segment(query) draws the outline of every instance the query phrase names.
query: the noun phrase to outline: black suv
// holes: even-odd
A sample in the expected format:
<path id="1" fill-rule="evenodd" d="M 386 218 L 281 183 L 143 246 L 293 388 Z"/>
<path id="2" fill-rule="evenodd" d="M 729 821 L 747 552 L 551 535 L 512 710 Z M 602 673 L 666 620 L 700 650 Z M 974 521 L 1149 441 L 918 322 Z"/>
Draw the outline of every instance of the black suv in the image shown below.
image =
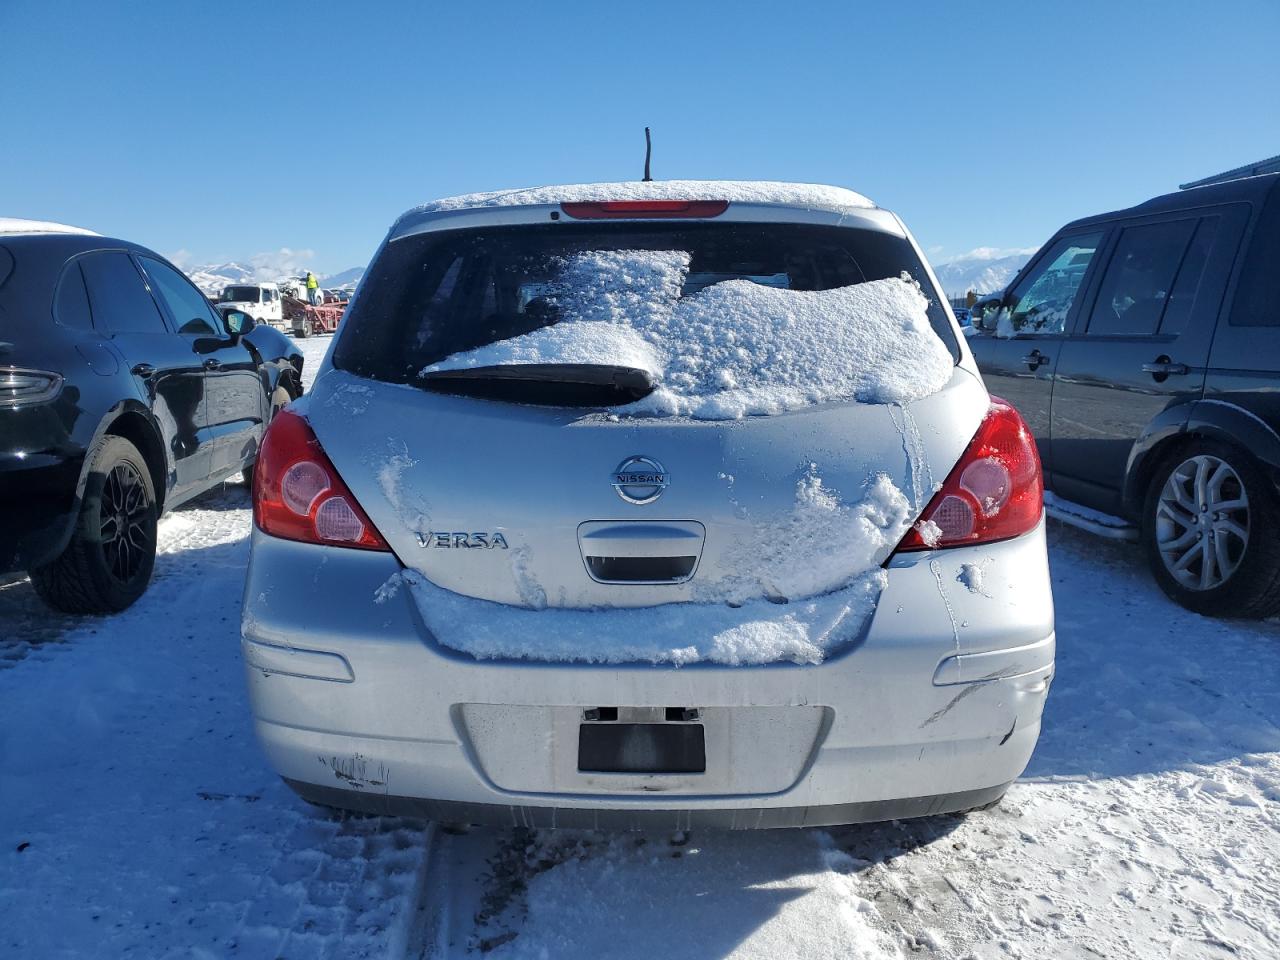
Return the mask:
<path id="1" fill-rule="evenodd" d="M 85 233 L 34 232 L 48 227 L 10 222 L 0 236 L 0 575 L 26 569 L 41 597 L 54 608 L 77 613 L 123 610 L 144 592 L 152 572 L 159 515 L 253 465 L 264 426 L 277 409 L 301 393 L 302 356 L 287 337 L 236 312 L 222 317 L 180 271 L 155 253 L 133 244 Z"/>
<path id="2" fill-rule="evenodd" d="M 1062 228 L 1019 274 L 1003 296 L 983 303 L 970 344 L 990 390 L 1015 404 L 1037 435 L 1051 510 L 1095 529 L 1143 539 L 1157 580 L 1172 598 L 1194 611 L 1221 616 L 1264 617 L 1280 610 L 1280 175 L 1267 175 L 1192 189 L 1156 198 L 1133 208 L 1079 220 Z"/>

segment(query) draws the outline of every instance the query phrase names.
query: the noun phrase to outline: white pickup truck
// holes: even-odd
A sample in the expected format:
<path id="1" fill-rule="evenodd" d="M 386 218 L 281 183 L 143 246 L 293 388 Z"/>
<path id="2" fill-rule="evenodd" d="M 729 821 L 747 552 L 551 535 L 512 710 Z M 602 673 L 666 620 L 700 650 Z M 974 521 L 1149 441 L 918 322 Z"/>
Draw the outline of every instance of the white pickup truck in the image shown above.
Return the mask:
<path id="1" fill-rule="evenodd" d="M 256 323 L 267 323 L 279 329 L 284 329 L 284 320 L 282 311 L 281 292 L 276 283 L 265 283 L 236 284 L 225 286 L 217 303 L 229 305 L 252 316 Z"/>

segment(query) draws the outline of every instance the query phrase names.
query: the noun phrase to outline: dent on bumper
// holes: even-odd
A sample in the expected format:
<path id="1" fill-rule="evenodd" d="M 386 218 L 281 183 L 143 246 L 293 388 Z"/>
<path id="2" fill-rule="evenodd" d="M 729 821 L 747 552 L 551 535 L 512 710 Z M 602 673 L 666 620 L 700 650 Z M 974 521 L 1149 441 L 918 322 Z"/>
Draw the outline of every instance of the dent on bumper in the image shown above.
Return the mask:
<path id="1" fill-rule="evenodd" d="M 481 805 L 481 819 L 529 822 L 545 815 L 564 825 L 569 811 L 621 811 L 625 822 L 648 810 L 665 819 L 715 811 L 725 825 L 843 822 L 914 814 L 885 812 L 891 802 L 933 813 L 935 798 L 961 796 L 953 810 L 987 803 L 1023 771 L 1036 742 L 1054 656 L 1053 616 L 1042 528 L 1013 542 L 895 559 L 876 614 L 858 645 L 818 666 L 753 667 L 535 664 L 476 660 L 440 647 L 427 635 L 407 590 L 390 596 L 382 589 L 399 565 L 388 555 L 287 543 L 255 534 L 243 625 L 247 672 L 259 737 L 277 771 L 319 802 L 367 810 L 370 804 L 427 810 L 423 803 Z M 829 708 L 831 720 L 816 736 L 793 783 L 717 776 L 675 784 L 668 776 L 591 783 L 568 774 L 493 778 L 460 717 L 465 703 L 571 708 L 605 705 L 671 705 L 703 707 L 818 706 Z M 983 565 L 982 590 L 966 587 L 965 565 Z M 364 768 L 380 770 L 376 777 L 350 776 Z M 975 791 L 996 794 L 971 803 Z M 329 789 L 347 792 L 326 800 Z"/>
<path id="2" fill-rule="evenodd" d="M 343 655 L 290 646 L 262 643 L 245 638 L 242 642 L 242 650 L 246 666 L 266 674 L 349 683 L 355 680 L 349 663 Z"/>

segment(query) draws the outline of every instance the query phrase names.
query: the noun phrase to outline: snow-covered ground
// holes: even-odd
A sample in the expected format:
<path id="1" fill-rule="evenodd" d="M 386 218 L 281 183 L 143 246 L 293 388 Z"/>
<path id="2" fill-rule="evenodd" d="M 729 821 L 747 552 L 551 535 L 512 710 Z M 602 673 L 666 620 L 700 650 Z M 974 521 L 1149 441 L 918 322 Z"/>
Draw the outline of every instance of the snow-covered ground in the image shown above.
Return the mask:
<path id="1" fill-rule="evenodd" d="M 1137 549 L 1051 525 L 1051 555 L 1058 612 L 1059 668 L 1032 766 L 999 808 L 980 814 L 830 830 L 650 837 L 480 829 L 457 833 L 408 821 L 335 817 L 304 805 L 271 774 L 253 742 L 241 673 L 237 625 L 250 519 L 246 489 L 230 484 L 163 519 L 155 583 L 137 606 L 115 618 L 53 617 L 40 607 L 26 581 L 0 589 L 0 957 L 542 957 L 787 958 L 975 957 L 1272 958 L 1280 956 L 1280 625 L 1224 623 L 1196 617 L 1167 602 L 1151 582 Z M 329 338 L 301 341 L 312 374 Z"/>

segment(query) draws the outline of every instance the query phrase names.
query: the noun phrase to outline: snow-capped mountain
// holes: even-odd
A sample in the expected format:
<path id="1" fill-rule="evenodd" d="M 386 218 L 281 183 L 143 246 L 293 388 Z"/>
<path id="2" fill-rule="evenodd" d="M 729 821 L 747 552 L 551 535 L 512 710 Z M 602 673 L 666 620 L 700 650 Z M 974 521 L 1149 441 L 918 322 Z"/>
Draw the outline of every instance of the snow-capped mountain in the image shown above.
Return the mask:
<path id="1" fill-rule="evenodd" d="M 935 271 L 946 296 L 962 296 L 971 290 L 979 295 L 1003 290 L 1035 252 L 1037 248 L 1021 249 L 1001 249 L 982 247 L 934 265 Z"/>
<path id="2" fill-rule="evenodd" d="M 277 281 L 283 277 L 272 271 L 232 261 L 220 264 L 209 264 L 188 268 L 187 275 L 207 296 L 218 296 L 227 285 L 263 281 Z M 352 267 L 332 275 L 318 277 L 322 287 L 337 289 L 354 289 L 364 271 L 364 267 Z M 286 274 L 292 276 L 302 271 L 297 271 Z"/>
<path id="3" fill-rule="evenodd" d="M 320 279 L 323 287 L 336 289 L 353 289 L 359 282 L 364 272 L 365 267 L 352 267 L 335 274 L 326 276 Z"/>
<path id="4" fill-rule="evenodd" d="M 256 273 L 253 268 L 237 262 L 228 262 L 221 264 L 209 264 L 191 268 L 186 272 L 190 279 L 207 295 L 218 295 L 226 285 L 256 281 Z"/>

